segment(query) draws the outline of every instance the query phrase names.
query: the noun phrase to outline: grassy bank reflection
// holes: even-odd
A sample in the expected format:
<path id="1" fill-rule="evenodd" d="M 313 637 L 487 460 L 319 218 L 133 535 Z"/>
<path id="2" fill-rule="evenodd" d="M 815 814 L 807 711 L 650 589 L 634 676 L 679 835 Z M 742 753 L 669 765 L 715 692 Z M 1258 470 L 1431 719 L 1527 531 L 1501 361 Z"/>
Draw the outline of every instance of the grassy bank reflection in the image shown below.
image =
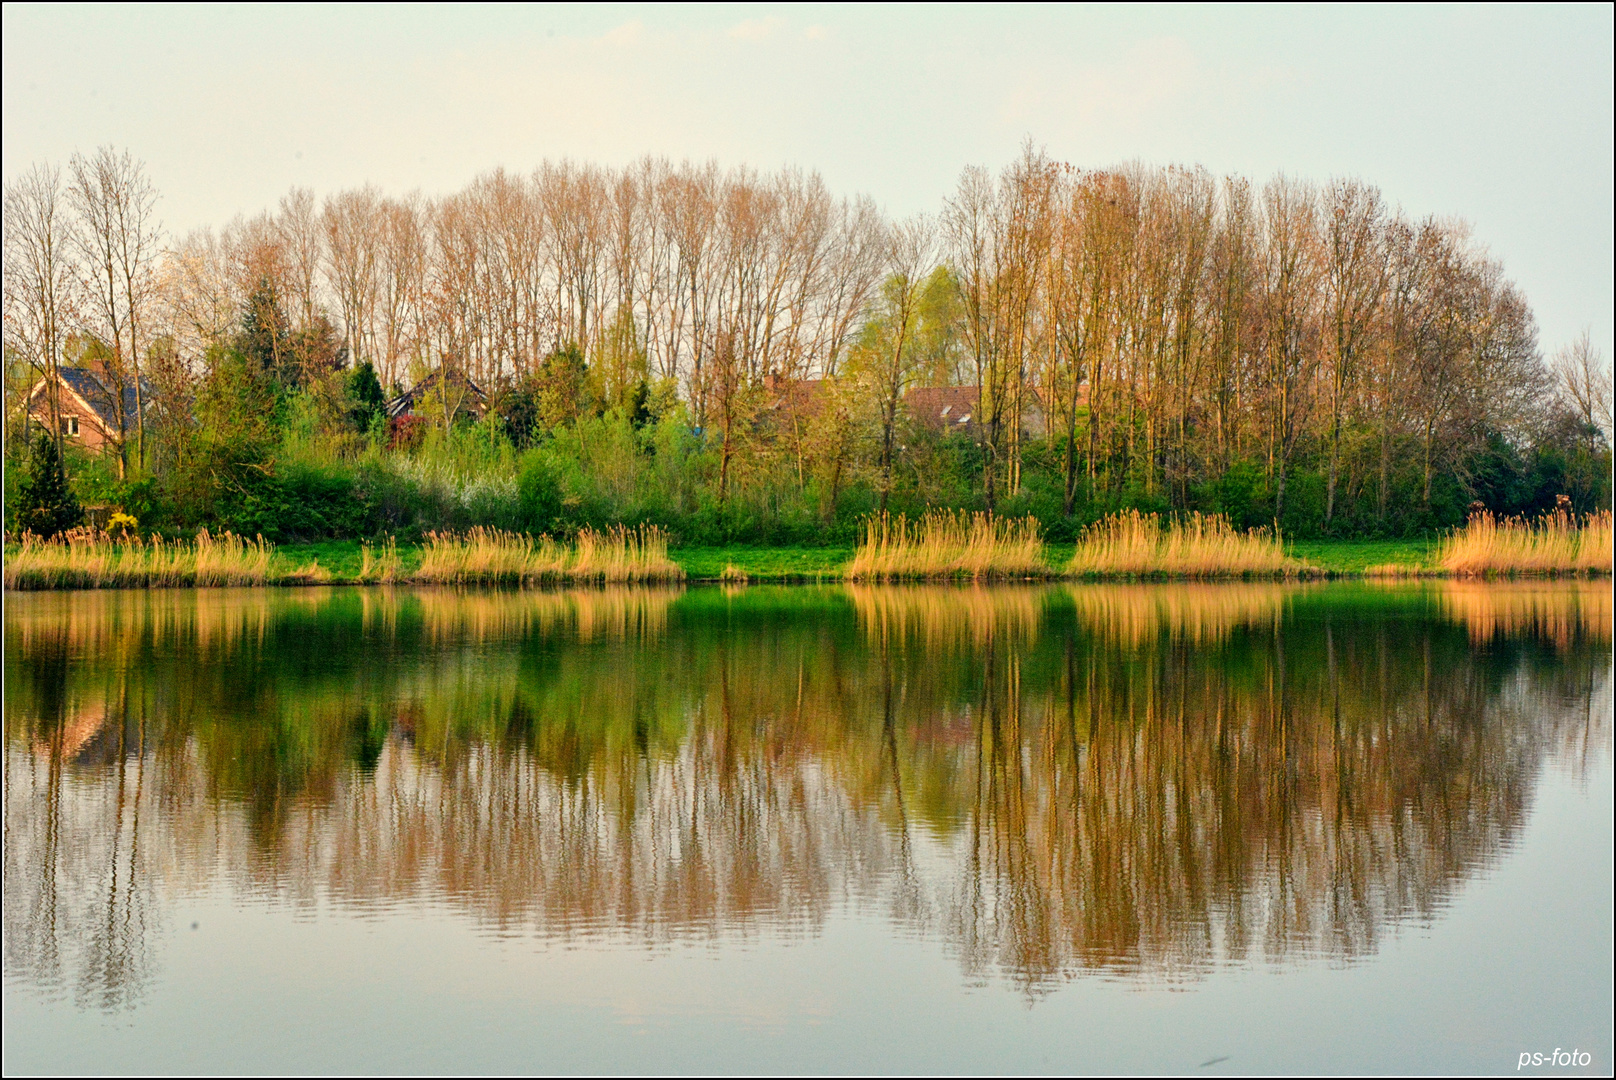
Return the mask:
<path id="1" fill-rule="evenodd" d="M 6 618 L 6 971 L 107 1007 L 135 999 L 151 973 L 168 897 L 223 884 L 275 903 L 335 903 L 380 916 L 394 904 L 451 903 L 497 932 L 653 941 L 811 931 L 844 901 L 946 942 L 970 973 L 1000 973 L 1032 991 L 1084 971 L 1190 979 L 1217 963 L 1363 956 L 1402 920 L 1436 916 L 1457 885 L 1497 856 L 1523 821 L 1540 768 L 1556 752 L 1603 753 L 1609 741 L 1610 595 L 1588 582 L 1511 585 L 1352 586 L 1250 585 L 597 590 L 553 593 L 364 589 L 46 593 L 12 598 Z"/>

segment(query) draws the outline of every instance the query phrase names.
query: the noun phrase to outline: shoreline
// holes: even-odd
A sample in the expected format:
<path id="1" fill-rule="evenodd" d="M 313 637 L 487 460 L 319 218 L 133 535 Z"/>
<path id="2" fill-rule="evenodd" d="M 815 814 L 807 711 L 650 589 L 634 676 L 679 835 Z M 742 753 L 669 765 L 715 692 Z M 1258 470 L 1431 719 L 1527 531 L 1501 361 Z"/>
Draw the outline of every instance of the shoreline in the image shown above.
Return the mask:
<path id="1" fill-rule="evenodd" d="M 858 584 L 1007 584 L 1048 582 L 1165 584 L 1170 583 L 1216 583 L 1451 580 L 1504 581 L 1610 578 L 1608 573 L 1581 571 L 1463 575 L 1429 565 L 1436 541 L 1319 541 L 1286 543 L 1287 554 L 1306 565 L 1302 569 L 1276 573 L 1173 574 L 1072 574 L 1061 568 L 1070 562 L 1073 545 L 1047 545 L 1043 554 L 1048 574 L 974 579 L 962 575 L 903 578 L 899 580 L 851 582 Z M 670 548 L 667 556 L 683 573 L 683 578 L 627 584 L 775 585 L 849 583 L 844 570 L 855 554 L 852 547 L 753 547 L 738 546 Z M 452 582 L 412 580 L 414 567 L 419 565 L 420 545 L 399 548 L 405 566 L 391 583 L 362 575 L 363 548 L 360 541 L 330 541 L 321 543 L 278 545 L 268 580 L 233 586 L 249 588 L 286 588 L 388 584 L 415 586 L 457 584 Z M 461 582 L 499 588 L 548 589 L 609 584 L 586 579 L 516 584 Z M 7 586 L 6 592 L 89 591 L 108 586 Z M 122 586 L 112 588 L 196 588 L 192 583 Z M 9 544 L 4 554 L 8 562 L 16 549 Z"/>

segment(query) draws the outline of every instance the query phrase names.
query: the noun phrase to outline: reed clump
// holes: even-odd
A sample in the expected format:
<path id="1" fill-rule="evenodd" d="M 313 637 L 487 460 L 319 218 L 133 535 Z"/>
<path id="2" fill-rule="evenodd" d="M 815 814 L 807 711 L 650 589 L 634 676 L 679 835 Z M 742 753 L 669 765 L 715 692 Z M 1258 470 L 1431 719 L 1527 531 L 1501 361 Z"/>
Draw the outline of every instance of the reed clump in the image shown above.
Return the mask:
<path id="1" fill-rule="evenodd" d="M 1050 576 L 1036 518 L 1002 518 L 986 512 L 931 511 L 915 522 L 902 515 L 882 513 L 868 518 L 865 524 L 865 537 L 844 574 L 853 581 L 883 581 L 965 579 L 976 581 L 1016 578 L 1041 578 Z"/>
<path id="2" fill-rule="evenodd" d="M 1563 504 L 1554 511 L 1535 520 L 1518 517 L 1498 517 L 1484 510 L 1471 515 L 1465 526 L 1449 535 L 1441 545 L 1438 562 L 1443 569 L 1457 576 L 1498 576 L 1612 573 L 1613 516 L 1609 511 L 1577 516 Z"/>
<path id="3" fill-rule="evenodd" d="M 359 576 L 360 583 L 392 584 L 402 579 L 402 559 L 398 551 L 396 539 L 388 535 L 378 552 L 368 542 L 361 545 L 361 566 Z"/>
<path id="4" fill-rule="evenodd" d="M 1188 579 L 1231 577 L 1291 577 L 1311 568 L 1285 555 L 1280 535 L 1263 528 L 1242 533 L 1223 516 L 1194 513 L 1182 519 L 1163 520 L 1160 516 L 1131 510 L 1107 516 L 1085 531 L 1068 566 L 1068 574 L 1081 577 L 1162 577 Z"/>
<path id="5" fill-rule="evenodd" d="M 617 525 L 602 532 L 584 528 L 577 535 L 571 562 L 567 569 L 568 579 L 612 583 L 681 580 L 685 573 L 668 556 L 668 538 L 666 530 L 653 525 L 632 528 Z"/>
<path id="6" fill-rule="evenodd" d="M 335 579 L 335 575 L 326 567 L 320 565 L 317 557 L 312 562 L 298 566 L 282 574 L 278 579 L 280 584 L 307 585 L 331 584 Z"/>
<path id="7" fill-rule="evenodd" d="M 654 525 L 634 528 L 616 527 L 603 533 L 588 529 L 581 530 L 573 544 L 562 544 L 547 536 L 538 537 L 478 527 L 464 533 L 429 533 L 420 565 L 408 579 L 418 583 L 516 585 L 575 582 L 619 583 L 681 580 L 684 572 L 667 557 L 667 532 Z"/>
<path id="8" fill-rule="evenodd" d="M 116 539 L 99 530 L 77 529 L 46 540 L 25 532 L 16 551 L 5 561 L 4 587 L 21 590 L 267 585 L 275 548 L 260 536 L 252 541 L 228 532 L 215 536 L 203 528 L 192 541 L 168 541 L 160 537 Z"/>

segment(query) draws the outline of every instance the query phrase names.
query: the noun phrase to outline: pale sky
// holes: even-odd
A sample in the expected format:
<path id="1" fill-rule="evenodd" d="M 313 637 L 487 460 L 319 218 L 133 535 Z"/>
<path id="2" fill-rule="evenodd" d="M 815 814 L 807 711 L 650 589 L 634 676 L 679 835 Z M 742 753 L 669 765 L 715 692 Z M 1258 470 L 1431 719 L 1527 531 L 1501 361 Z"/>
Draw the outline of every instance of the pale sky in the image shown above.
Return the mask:
<path id="1" fill-rule="evenodd" d="M 294 184 L 326 193 L 369 181 L 390 192 L 450 192 L 495 165 L 525 172 L 546 157 L 622 164 L 647 153 L 769 168 L 790 164 L 818 170 L 837 193 L 868 193 L 894 215 L 937 210 L 967 164 L 1005 165 L 1029 135 L 1053 156 L 1087 168 L 1124 162 L 1183 163 L 1264 179 L 1278 171 L 1316 180 L 1347 173 L 1376 183 L 1411 215 L 1464 216 L 1532 301 L 1546 354 L 1587 327 L 1609 362 L 1613 319 L 1613 19 L 1610 5 L 1560 8 L 889 8 L 804 6 L 439 8 L 373 7 L 102 8 L 4 4 L 2 161 L 5 176 L 109 142 L 143 159 L 162 194 L 161 217 L 175 234 L 271 206 Z"/>

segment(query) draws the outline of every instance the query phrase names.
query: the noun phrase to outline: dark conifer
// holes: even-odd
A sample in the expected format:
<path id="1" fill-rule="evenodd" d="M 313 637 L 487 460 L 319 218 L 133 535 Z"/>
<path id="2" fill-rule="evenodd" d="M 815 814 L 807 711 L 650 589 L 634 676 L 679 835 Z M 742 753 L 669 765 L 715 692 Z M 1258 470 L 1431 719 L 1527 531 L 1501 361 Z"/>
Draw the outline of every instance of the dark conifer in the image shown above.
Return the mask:
<path id="1" fill-rule="evenodd" d="M 386 398 L 373 365 L 368 360 L 352 368 L 348 376 L 347 391 L 350 404 L 349 413 L 351 424 L 361 433 L 368 432 L 377 419 L 386 416 Z"/>
<path id="2" fill-rule="evenodd" d="M 47 539 L 80 524 L 83 519 L 83 511 L 70 487 L 54 441 L 42 432 L 34 446 L 30 474 L 19 491 L 20 528 Z"/>

